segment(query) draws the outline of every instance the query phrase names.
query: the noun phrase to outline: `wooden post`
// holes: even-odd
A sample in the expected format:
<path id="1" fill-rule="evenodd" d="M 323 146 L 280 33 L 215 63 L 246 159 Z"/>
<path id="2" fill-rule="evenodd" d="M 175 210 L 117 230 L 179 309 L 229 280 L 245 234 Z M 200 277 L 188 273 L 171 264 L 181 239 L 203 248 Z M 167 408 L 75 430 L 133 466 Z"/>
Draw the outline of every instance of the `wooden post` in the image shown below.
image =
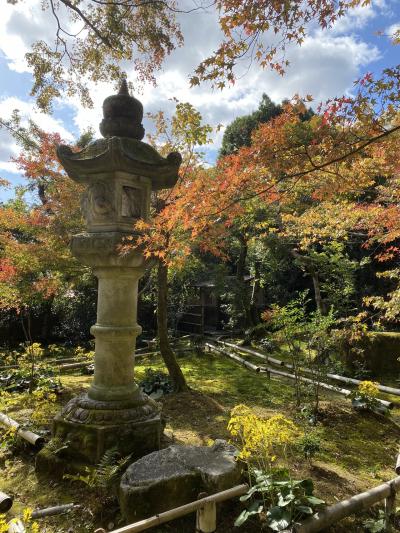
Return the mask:
<path id="1" fill-rule="evenodd" d="M 399 475 L 400 475 L 400 454 L 399 452 L 397 459 L 395 469 L 396 474 Z"/>
<path id="2" fill-rule="evenodd" d="M 390 494 L 385 500 L 385 529 L 388 533 L 392 533 L 393 515 L 395 510 L 396 490 L 393 481 L 389 482 L 390 488 Z"/>
<path id="3" fill-rule="evenodd" d="M 196 511 L 196 533 L 214 533 L 216 530 L 216 501 L 211 501 L 206 503 Z M 206 493 L 200 493 L 197 499 L 202 499 L 208 496 Z"/>

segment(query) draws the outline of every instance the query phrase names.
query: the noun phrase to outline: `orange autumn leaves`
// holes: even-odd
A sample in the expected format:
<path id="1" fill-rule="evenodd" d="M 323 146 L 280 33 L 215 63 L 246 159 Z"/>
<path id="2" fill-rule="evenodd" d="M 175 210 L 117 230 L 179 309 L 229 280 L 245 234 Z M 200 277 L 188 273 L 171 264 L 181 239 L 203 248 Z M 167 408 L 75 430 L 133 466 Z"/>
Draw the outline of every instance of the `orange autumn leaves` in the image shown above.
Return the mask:
<path id="1" fill-rule="evenodd" d="M 56 143 L 61 141 L 60 136 L 39 131 L 35 149 L 25 150 L 15 161 L 27 180 L 27 189 L 33 197 L 39 199 L 31 206 L 18 193 L 14 199 L 0 206 L 0 306 L 4 309 L 20 310 L 35 303 L 52 298 L 64 285 L 65 280 L 80 272 L 75 261 L 71 256 L 68 248 L 70 235 L 81 227 L 79 204 L 80 188 L 63 173 L 55 154 Z"/>

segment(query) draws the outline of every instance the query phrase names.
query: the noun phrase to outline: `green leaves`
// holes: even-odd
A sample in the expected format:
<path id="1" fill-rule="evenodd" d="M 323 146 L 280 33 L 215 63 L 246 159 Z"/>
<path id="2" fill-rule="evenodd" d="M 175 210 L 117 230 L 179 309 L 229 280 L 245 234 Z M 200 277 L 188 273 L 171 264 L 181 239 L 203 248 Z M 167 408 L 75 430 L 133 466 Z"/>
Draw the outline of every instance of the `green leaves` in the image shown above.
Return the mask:
<path id="1" fill-rule="evenodd" d="M 291 479 L 288 471 L 284 470 L 276 470 L 272 473 L 267 473 L 260 470 L 254 470 L 253 473 L 256 483 L 248 490 L 247 494 L 239 499 L 243 502 L 252 500 L 248 508 L 242 511 L 235 522 L 235 527 L 240 527 L 250 516 L 262 513 L 268 527 L 273 531 L 282 531 L 286 529 L 296 521 L 314 513 L 315 509 L 326 503 L 313 495 L 314 485 L 312 479 L 294 480 Z M 262 499 L 256 496 L 262 494 Z"/>
<path id="2" fill-rule="evenodd" d="M 253 515 L 258 514 L 263 510 L 263 505 L 261 500 L 257 500 L 253 502 L 252 503 L 249 508 L 242 511 L 239 516 L 234 523 L 235 527 L 239 527 L 244 523 L 245 523 L 248 518 Z"/>
<path id="3" fill-rule="evenodd" d="M 267 514 L 267 522 L 269 527 L 274 531 L 282 531 L 288 528 L 292 522 L 292 518 L 290 512 L 286 510 L 279 506 L 275 506 L 270 509 Z"/>

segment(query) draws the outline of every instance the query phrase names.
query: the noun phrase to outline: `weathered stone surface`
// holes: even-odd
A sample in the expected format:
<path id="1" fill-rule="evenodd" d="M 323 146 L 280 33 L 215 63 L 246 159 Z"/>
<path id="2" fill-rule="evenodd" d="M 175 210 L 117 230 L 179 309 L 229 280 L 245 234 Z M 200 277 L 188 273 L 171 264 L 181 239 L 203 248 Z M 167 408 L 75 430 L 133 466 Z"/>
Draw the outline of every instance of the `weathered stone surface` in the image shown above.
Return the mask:
<path id="1" fill-rule="evenodd" d="M 115 448 L 122 456 L 131 454 L 135 459 L 158 449 L 163 426 L 160 410 L 156 403 L 140 391 L 134 379 L 134 355 L 136 340 L 142 329 L 137 323 L 138 280 L 143 276 L 147 262 L 141 250 L 135 247 L 127 253 L 122 253 L 120 247 L 126 237 L 134 238 L 134 225 L 140 219 L 149 220 L 151 190 L 170 187 L 176 183 L 182 158 L 175 152 L 164 158 L 151 146 L 140 141 L 144 133 L 141 123 L 143 112 L 142 104 L 130 95 L 124 79 L 119 94 L 107 98 L 104 103 L 104 118 L 101 129 L 106 138 L 94 141 L 79 152 L 65 146 L 59 146 L 57 152 L 61 163 L 70 177 L 85 186 L 81 205 L 87 231 L 73 237 L 70 250 L 80 262 L 91 267 L 98 281 L 97 321 L 90 331 L 95 338 L 94 378 L 86 394 L 72 399 L 54 420 L 52 443 L 37 457 L 36 468 L 38 473 L 62 472 L 71 465 L 78 469 L 86 464 L 97 464 L 108 449 Z M 60 453 L 52 452 L 57 442 L 63 442 Z"/>
<path id="2" fill-rule="evenodd" d="M 102 424 L 79 423 L 67 420 L 61 415 L 56 416 L 53 426 L 53 436 L 56 442 L 63 442 L 59 452 L 53 453 L 54 444 L 44 448 L 36 455 L 36 472 L 40 475 L 50 475 L 55 478 L 62 478 L 64 473 L 84 472 L 85 466 L 98 464 L 106 452 L 111 448 L 116 449 L 121 456 L 131 455 L 135 459 L 139 458 L 146 454 L 159 449 L 164 423 L 158 413 L 151 418 L 135 422 L 122 423 L 118 418 L 118 412 L 116 412 L 114 425 L 106 422 Z"/>
<path id="3" fill-rule="evenodd" d="M 123 516 L 129 522 L 136 521 L 144 518 L 185 504 L 196 499 L 200 492 L 215 493 L 230 488 L 239 482 L 241 475 L 240 465 L 234 460 L 235 448 L 222 440 L 218 440 L 212 447 L 202 447 L 173 445 L 160 451 L 151 453 L 130 465 L 121 480 L 119 492 L 119 500 Z"/>

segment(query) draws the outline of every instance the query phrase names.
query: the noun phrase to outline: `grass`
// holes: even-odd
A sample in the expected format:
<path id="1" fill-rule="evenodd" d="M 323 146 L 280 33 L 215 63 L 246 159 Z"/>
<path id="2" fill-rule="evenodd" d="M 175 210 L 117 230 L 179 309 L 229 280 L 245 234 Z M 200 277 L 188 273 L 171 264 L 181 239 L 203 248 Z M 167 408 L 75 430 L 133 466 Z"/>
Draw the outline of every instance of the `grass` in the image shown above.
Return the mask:
<path id="1" fill-rule="evenodd" d="M 178 359 L 192 391 L 187 393 L 166 395 L 162 400 L 164 415 L 167 421 L 163 446 L 172 443 L 203 445 L 211 444 L 217 438 L 228 438 L 226 427 L 231 408 L 240 402 L 253 408 L 261 417 L 282 412 L 304 425 L 306 421 L 298 416 L 293 406 L 293 385 L 292 381 L 273 378 L 268 380 L 265 375 L 254 373 L 221 356 L 206 354 L 202 356 L 188 354 Z M 357 413 L 352 410 L 350 401 L 336 394 L 322 392 L 321 419 L 318 429 L 322 443 L 322 450 L 312 463 L 292 457 L 292 466 L 296 477 L 312 477 L 316 486 L 316 493 L 330 504 L 367 489 L 393 477 L 400 433 L 399 429 L 393 422 L 369 413 Z M 13 495 L 16 501 L 11 514 L 19 515 L 24 507 L 39 508 L 69 502 L 85 502 L 82 512 L 40 520 L 41 532 L 58 533 L 94 531 L 95 526 L 117 524 L 116 505 L 111 499 L 102 509 L 95 497 L 80 483 L 38 483 L 34 471 L 34 453 L 27 447 L 21 447 L 10 457 L 0 459 L 0 490 Z M 58 403 L 63 405 L 73 395 L 85 389 L 91 380 L 91 376 L 67 375 L 62 377 L 62 383 L 65 391 Z M 194 531 L 193 516 L 184 521 L 174 523 L 154 531 L 177 533 Z M 157 358 L 140 359 L 135 371 L 137 381 L 143 377 L 146 368 L 163 369 L 162 361 Z M 219 518 L 221 533 L 232 531 L 232 522 L 239 509 L 228 506 Z M 357 521 L 352 520 L 343 522 L 330 531 L 364 531 Z M 25 405 L 18 405 L 10 413 L 18 422 L 30 415 Z M 259 526 L 249 524 L 238 531 L 260 531 Z M 400 409 L 395 406 L 392 419 L 397 420 L 400 416 Z M 381 395 L 389 400 L 398 401 L 397 397 Z"/>

